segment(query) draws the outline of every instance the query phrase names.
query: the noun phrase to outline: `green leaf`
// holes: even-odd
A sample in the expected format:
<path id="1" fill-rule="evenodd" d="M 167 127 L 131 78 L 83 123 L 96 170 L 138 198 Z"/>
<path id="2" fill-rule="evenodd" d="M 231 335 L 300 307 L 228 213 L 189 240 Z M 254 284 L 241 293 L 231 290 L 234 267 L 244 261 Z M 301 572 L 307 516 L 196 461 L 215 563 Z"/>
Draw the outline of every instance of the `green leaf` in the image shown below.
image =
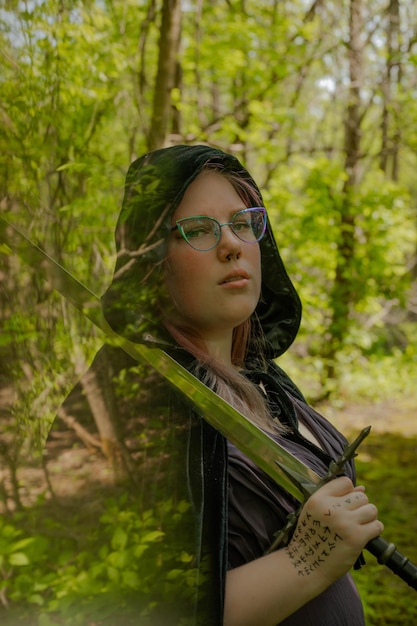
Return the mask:
<path id="1" fill-rule="evenodd" d="M 151 543 L 159 540 L 166 535 L 165 534 L 165 533 L 161 531 L 155 530 L 157 531 L 152 531 L 148 533 L 143 536 L 142 541 L 144 543 Z"/>
<path id="2" fill-rule="evenodd" d="M 21 552 L 15 552 L 17 553 L 12 553 L 9 557 L 9 563 L 14 566 L 23 566 L 27 565 L 31 562 L 30 561 L 26 554 L 25 554 Z"/>
<path id="3" fill-rule="evenodd" d="M 167 573 L 166 578 L 169 580 L 174 580 L 178 579 L 182 574 L 183 576 L 183 570 L 179 569 L 172 569 Z"/>
<path id="4" fill-rule="evenodd" d="M 28 597 L 28 602 L 35 604 L 39 606 L 44 606 L 45 602 L 45 599 L 39 594 L 33 594 Z"/>
<path id="5" fill-rule="evenodd" d="M 123 571 L 122 579 L 123 585 L 133 589 L 139 589 L 141 586 L 141 581 L 138 575 L 135 571 L 125 571 L 124 573 Z"/>
<path id="6" fill-rule="evenodd" d="M 124 549 L 126 545 L 128 540 L 128 536 L 126 532 L 120 526 L 118 527 L 117 527 L 113 535 L 111 543 L 114 550 L 120 549 Z"/>
<path id="7" fill-rule="evenodd" d="M 191 563 L 194 557 L 190 554 L 183 551 L 180 556 L 179 560 L 184 563 Z"/>
<path id="8" fill-rule="evenodd" d="M 11 547 L 11 551 L 16 552 L 34 543 L 36 538 L 32 537 L 28 537 L 20 540 L 14 543 Z"/>

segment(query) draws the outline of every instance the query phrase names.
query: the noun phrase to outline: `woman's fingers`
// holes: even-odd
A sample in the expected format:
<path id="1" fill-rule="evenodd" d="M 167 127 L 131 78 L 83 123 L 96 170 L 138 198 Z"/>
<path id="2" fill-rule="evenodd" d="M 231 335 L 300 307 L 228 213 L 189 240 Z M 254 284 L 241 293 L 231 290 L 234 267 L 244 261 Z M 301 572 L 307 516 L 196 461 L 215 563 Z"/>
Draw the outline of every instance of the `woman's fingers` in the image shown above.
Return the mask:
<path id="1" fill-rule="evenodd" d="M 352 482 L 349 478 L 345 476 L 341 476 L 331 480 L 322 486 L 319 491 L 324 495 L 333 496 L 333 497 L 346 495 L 350 493 L 355 490 Z"/>
<path id="2" fill-rule="evenodd" d="M 369 502 L 368 496 L 364 492 L 360 491 L 358 492 L 354 491 L 350 493 L 340 497 L 339 500 L 345 507 L 348 510 L 354 510 L 365 507 Z"/>
<path id="3" fill-rule="evenodd" d="M 296 567 L 301 563 L 320 574 L 326 581 L 334 580 L 350 569 L 365 545 L 383 531 L 383 524 L 377 519 L 378 511 L 374 504 L 370 503 L 363 486 L 354 487 L 351 480 L 346 477 L 338 477 L 318 489 L 305 503 L 296 528 L 288 548 L 288 555 Z"/>
<path id="4" fill-rule="evenodd" d="M 310 497 L 307 506 L 308 510 L 322 523 L 330 523 L 336 528 L 340 529 L 353 545 L 366 541 L 381 533 L 383 529 L 382 523 L 378 521 L 378 511 L 375 505 L 370 503 L 363 486 L 354 487 L 351 480 L 346 477 L 339 477 L 325 484 Z"/>

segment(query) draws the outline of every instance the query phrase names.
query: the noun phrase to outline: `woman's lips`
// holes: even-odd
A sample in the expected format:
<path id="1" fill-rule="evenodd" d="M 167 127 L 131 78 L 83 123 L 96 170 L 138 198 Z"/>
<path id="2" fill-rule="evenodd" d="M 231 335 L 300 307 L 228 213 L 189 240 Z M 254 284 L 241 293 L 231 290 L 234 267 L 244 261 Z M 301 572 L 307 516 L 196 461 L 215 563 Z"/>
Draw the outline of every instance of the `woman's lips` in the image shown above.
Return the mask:
<path id="1" fill-rule="evenodd" d="M 249 275 L 243 270 L 237 270 L 231 273 L 230 273 L 220 281 L 219 285 L 225 285 L 225 286 L 229 285 L 232 287 L 241 287 L 246 286 L 249 280 Z"/>

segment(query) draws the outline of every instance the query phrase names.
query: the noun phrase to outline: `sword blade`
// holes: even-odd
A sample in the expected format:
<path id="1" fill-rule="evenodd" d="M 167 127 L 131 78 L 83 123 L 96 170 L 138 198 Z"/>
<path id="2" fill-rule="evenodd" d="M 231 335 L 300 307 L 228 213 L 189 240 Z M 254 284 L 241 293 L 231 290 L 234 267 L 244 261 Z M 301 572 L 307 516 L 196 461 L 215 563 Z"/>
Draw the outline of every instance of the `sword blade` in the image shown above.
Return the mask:
<path id="1" fill-rule="evenodd" d="M 29 238 L 19 229 L 0 217 L 3 227 L 0 237 L 8 244 L 5 228 L 10 228 L 17 238 L 14 246 L 23 257 L 30 250 L 32 264 L 36 263 L 49 267 L 48 278 L 53 288 L 68 300 L 103 332 L 108 342 L 120 347 L 136 360 L 148 363 L 186 397 L 194 405 L 201 417 L 228 439 L 290 494 L 300 502 L 305 500 L 306 494 L 304 486 L 309 484 L 312 492 L 321 479 L 316 473 L 295 457 L 275 440 L 205 385 L 165 352 L 159 348 L 131 342 L 114 332 L 104 317 L 100 300 L 95 294 Z M 296 475 L 301 478 L 300 485 L 290 477 Z"/>

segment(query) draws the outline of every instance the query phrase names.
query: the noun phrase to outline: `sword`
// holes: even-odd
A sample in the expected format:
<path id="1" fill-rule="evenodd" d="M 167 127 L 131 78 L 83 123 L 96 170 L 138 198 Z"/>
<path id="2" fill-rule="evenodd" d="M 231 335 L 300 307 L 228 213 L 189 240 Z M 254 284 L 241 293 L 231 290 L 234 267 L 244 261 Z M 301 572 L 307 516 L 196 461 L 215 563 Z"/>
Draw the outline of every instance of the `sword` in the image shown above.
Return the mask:
<path id="1" fill-rule="evenodd" d="M 370 431 L 370 427 L 363 430 L 354 442 L 346 447 L 341 457 L 330 465 L 326 476 L 322 478 L 289 452 L 275 440 L 205 385 L 160 348 L 132 342 L 115 333 L 104 317 L 99 297 L 51 257 L 19 229 L 12 225 L 4 218 L 0 216 L 0 237 L 8 246 L 7 227 L 17 236 L 17 246 L 22 257 L 29 251 L 32 257 L 40 264 L 46 264 L 49 269 L 53 288 L 69 301 L 105 334 L 107 341 L 120 347 L 137 361 L 145 361 L 191 401 L 201 416 L 254 462 L 281 487 L 301 503 L 325 483 L 340 474 L 346 462 L 356 455 L 356 449 Z M 376 557 L 379 563 L 387 566 L 410 586 L 417 591 L 417 567 L 398 551 L 394 543 L 390 543 L 378 536 L 366 545 L 366 549 Z M 270 550 L 277 548 L 288 536 L 297 518 L 297 512 L 289 516 L 287 526 L 277 534 Z"/>

